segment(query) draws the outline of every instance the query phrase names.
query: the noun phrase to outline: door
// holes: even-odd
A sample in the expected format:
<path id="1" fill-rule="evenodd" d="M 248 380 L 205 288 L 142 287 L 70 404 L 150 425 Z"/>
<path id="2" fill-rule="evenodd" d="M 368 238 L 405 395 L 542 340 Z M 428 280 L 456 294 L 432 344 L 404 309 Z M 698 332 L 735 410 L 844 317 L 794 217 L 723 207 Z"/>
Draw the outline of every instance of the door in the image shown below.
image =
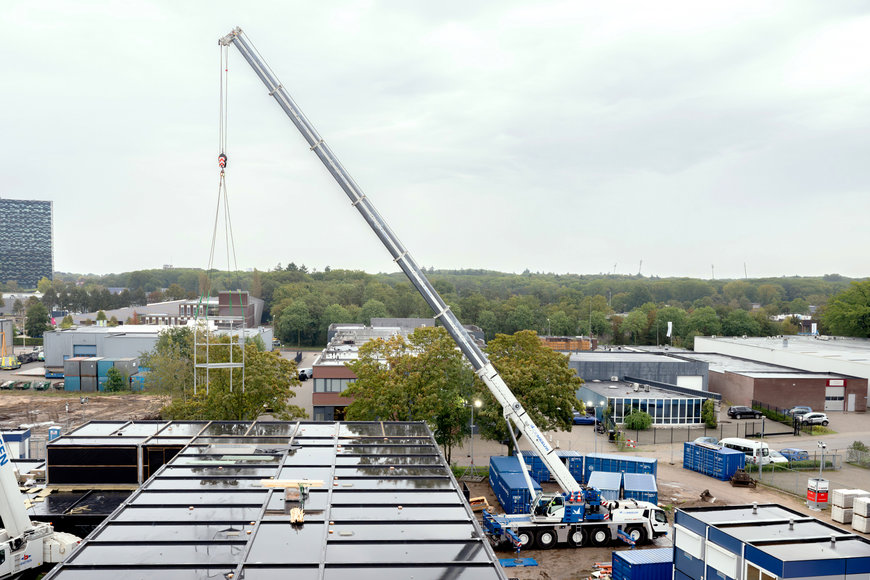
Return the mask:
<path id="1" fill-rule="evenodd" d="M 847 410 L 850 412 L 855 412 L 856 396 L 854 393 L 850 393 L 847 397 Z"/>
<path id="2" fill-rule="evenodd" d="M 845 395 L 845 386 L 826 386 L 824 411 L 844 411 Z"/>

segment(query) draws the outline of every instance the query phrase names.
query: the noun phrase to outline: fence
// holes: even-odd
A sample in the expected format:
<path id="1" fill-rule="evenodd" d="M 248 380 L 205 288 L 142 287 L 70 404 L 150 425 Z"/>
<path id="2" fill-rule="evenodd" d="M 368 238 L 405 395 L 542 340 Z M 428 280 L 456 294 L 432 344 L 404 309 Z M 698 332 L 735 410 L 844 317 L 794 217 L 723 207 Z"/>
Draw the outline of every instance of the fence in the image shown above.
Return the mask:
<path id="1" fill-rule="evenodd" d="M 870 451 L 866 451 L 849 447 L 847 450 L 846 457 L 846 462 L 865 469 L 870 469 Z"/>
<path id="2" fill-rule="evenodd" d="M 654 428 L 646 430 L 633 430 L 618 426 L 618 431 L 624 438 L 633 440 L 639 445 L 647 445 L 681 443 L 694 440 L 699 437 L 708 436 L 720 439 L 732 437 L 749 438 L 773 436 L 783 434 L 793 435 L 791 431 L 784 433 L 782 425 L 774 421 L 766 420 L 750 421 L 720 422 L 716 428 L 709 428 L 705 424 L 667 427 L 669 428 Z"/>
<path id="3" fill-rule="evenodd" d="M 768 415 L 769 419 L 780 423 L 784 429 L 789 429 L 794 430 L 793 420 L 795 419 L 788 414 L 791 409 L 780 408 L 774 405 L 754 400 L 751 403 L 753 409 L 767 412 L 776 415 L 772 417 Z M 806 422 L 801 422 L 798 429 L 803 433 L 809 435 L 814 435 L 813 428 L 819 425 L 812 425 Z"/>
<path id="4" fill-rule="evenodd" d="M 746 469 L 760 484 L 774 488 L 796 496 L 800 498 L 806 498 L 809 479 L 818 477 L 821 458 L 821 453 L 813 453 L 809 461 L 797 462 L 804 467 L 794 468 L 781 464 L 767 465 L 760 469 L 757 465 L 748 464 Z M 854 488 L 855 484 L 849 484 L 837 481 L 835 472 L 841 468 L 843 463 L 843 456 L 838 449 L 830 453 L 824 453 L 824 465 L 821 476 L 829 481 L 829 489 Z"/>

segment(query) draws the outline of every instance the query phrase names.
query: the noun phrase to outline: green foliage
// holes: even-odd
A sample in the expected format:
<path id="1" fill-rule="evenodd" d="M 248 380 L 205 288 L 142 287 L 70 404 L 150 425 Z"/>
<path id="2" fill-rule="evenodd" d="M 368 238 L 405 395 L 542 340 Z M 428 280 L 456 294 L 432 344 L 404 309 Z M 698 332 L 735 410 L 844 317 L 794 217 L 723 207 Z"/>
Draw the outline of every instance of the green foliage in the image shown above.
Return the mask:
<path id="1" fill-rule="evenodd" d="M 634 408 L 631 413 L 624 417 L 624 428 L 631 430 L 648 430 L 652 425 L 653 420 L 651 415 L 648 413 Z"/>
<path id="2" fill-rule="evenodd" d="M 96 318 L 97 321 L 106 321 L 107 317 L 104 311 L 100 309 L 97 313 Z"/>
<path id="3" fill-rule="evenodd" d="M 717 415 L 715 409 L 715 404 L 712 399 L 708 399 L 703 403 L 701 416 L 707 428 L 717 428 Z"/>
<path id="4" fill-rule="evenodd" d="M 867 338 L 870 337 L 870 279 L 860 282 L 856 281 L 851 283 L 850 287 L 836 295 L 829 302 L 822 313 L 822 321 L 832 334 Z"/>
<path id="5" fill-rule="evenodd" d="M 725 318 L 722 325 L 722 330 L 725 335 L 730 336 L 759 336 L 761 329 L 760 325 L 747 311 L 741 310 L 732 310 Z"/>
<path id="6" fill-rule="evenodd" d="M 861 452 L 866 452 L 870 451 L 867 445 L 860 441 L 854 441 L 849 447 L 849 449 Z"/>
<path id="7" fill-rule="evenodd" d="M 71 328 L 74 324 L 74 322 L 72 316 L 68 314 L 68 315 L 64 316 L 64 317 L 61 322 L 61 328 L 64 329 Z"/>
<path id="8" fill-rule="evenodd" d="M 109 392 L 119 392 L 128 390 L 128 378 L 126 377 L 119 371 L 113 367 L 107 371 L 107 380 L 105 389 Z"/>
<path id="9" fill-rule="evenodd" d="M 343 395 L 354 399 L 347 409 L 346 417 L 351 420 L 427 421 L 436 440 L 443 447 L 446 460 L 450 462 L 453 448 L 469 434 L 470 412 L 467 402 L 471 400 L 473 373 L 443 327 L 423 327 L 417 329 L 405 339 L 402 335 L 369 341 L 360 347 L 359 358 L 348 365 L 357 377 L 356 381 L 348 386 Z"/>
<path id="10" fill-rule="evenodd" d="M 274 352 L 260 351 L 251 341 L 244 346 L 245 371 L 243 384 L 242 373 L 237 371 L 231 374 L 229 369 L 213 369 L 209 372 L 207 384 L 205 371 L 200 370 L 198 388 L 194 394 L 190 360 L 176 360 L 169 372 L 180 368 L 189 373 L 190 381 L 169 389 L 173 395 L 172 402 L 161 412 L 164 418 L 179 420 L 229 420 L 248 421 L 257 419 L 262 413 L 268 413 L 278 419 L 285 420 L 307 416 L 303 409 L 289 403 L 289 399 L 295 396 L 294 387 L 299 385 L 295 364 Z M 222 337 L 211 342 L 223 342 L 228 348 L 212 348 L 210 355 L 211 362 L 226 362 L 229 358 L 229 338 Z M 242 361 L 242 354 L 240 345 L 233 345 L 233 360 Z M 153 366 L 145 385 L 150 388 L 152 374 L 161 372 L 161 368 Z M 170 343 L 168 349 L 178 353 L 183 349 Z M 162 358 L 150 363 L 166 363 L 166 355 Z"/>
<path id="11" fill-rule="evenodd" d="M 43 333 L 50 328 L 49 321 L 49 313 L 46 307 L 40 301 L 34 301 L 27 307 L 27 311 L 25 323 L 26 334 L 31 337 L 42 337 Z"/>
<path id="12" fill-rule="evenodd" d="M 561 430 L 570 432 L 573 422 L 573 409 L 582 407 L 582 403 L 576 398 L 576 391 L 583 382 L 568 364 L 568 357 L 543 345 L 534 331 L 520 331 L 513 335 L 498 334 L 487 346 L 487 351 L 492 363 L 513 393 L 541 431 Z M 475 410 L 476 421 L 483 438 L 503 442 L 512 447 L 501 407 L 480 379 L 475 377 L 476 396 L 484 403 L 479 412 Z"/>

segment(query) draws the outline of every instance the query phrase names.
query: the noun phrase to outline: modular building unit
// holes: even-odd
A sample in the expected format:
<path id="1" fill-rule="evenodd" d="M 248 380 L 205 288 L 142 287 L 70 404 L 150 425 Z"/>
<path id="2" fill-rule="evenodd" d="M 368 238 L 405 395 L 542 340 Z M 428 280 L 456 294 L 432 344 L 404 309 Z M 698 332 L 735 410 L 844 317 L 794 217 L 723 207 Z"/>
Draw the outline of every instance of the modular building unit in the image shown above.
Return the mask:
<path id="1" fill-rule="evenodd" d="M 4 429 L 0 431 L 11 459 L 30 459 L 30 441 L 31 433 L 30 429 Z"/>
<path id="2" fill-rule="evenodd" d="M 480 580 L 506 580 L 505 574 L 425 423 L 230 422 L 193 425 L 184 450 L 162 467 L 80 544 L 72 556 L 50 571 L 44 580 L 108 579 L 122 577 L 141 579 L 194 578 L 270 578 L 375 580 L 385 578 L 458 578 Z M 304 524 L 291 525 L 290 510 L 300 505 L 298 480 L 311 480 L 304 506 Z M 169 433 L 184 435 L 185 423 L 171 423 L 160 430 L 158 439 Z"/>
<path id="3" fill-rule="evenodd" d="M 586 454 L 584 468 L 586 476 L 584 481 L 588 481 L 590 474 L 596 471 L 612 472 L 617 473 L 645 473 L 655 475 L 657 474 L 657 460 L 653 458 L 635 457 L 624 455 L 598 453 Z"/>
<path id="4" fill-rule="evenodd" d="M 490 484 L 493 491 L 506 514 L 521 514 L 529 512 L 531 502 L 534 497 L 530 492 L 525 479 L 521 473 L 512 473 L 494 474 L 490 473 Z M 541 486 L 532 479 L 535 495 L 541 491 Z"/>
<path id="5" fill-rule="evenodd" d="M 673 573 L 673 548 L 661 548 L 614 552 L 612 558 L 612 580 L 671 580 Z"/>
<path id="6" fill-rule="evenodd" d="M 692 579 L 704 578 L 774 580 L 789 578 L 812 579 L 826 578 L 849 579 L 867 578 L 870 573 L 870 543 L 847 531 L 775 504 L 747 506 L 729 506 L 705 508 L 688 508 L 677 510 L 674 528 L 674 557 L 675 577 L 680 578 L 676 571 Z"/>

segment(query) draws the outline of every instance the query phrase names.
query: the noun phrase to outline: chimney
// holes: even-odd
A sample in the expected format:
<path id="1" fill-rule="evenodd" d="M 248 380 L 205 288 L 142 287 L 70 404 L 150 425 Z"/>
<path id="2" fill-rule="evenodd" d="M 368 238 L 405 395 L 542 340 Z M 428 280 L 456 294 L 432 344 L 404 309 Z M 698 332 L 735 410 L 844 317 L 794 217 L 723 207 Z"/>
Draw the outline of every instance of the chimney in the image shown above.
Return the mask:
<path id="1" fill-rule="evenodd" d="M 795 520 L 791 519 L 789 521 L 789 530 L 794 530 L 794 521 Z"/>
<path id="2" fill-rule="evenodd" d="M 757 506 L 758 506 L 757 502 L 753 502 L 752 506 L 752 514 L 756 515 L 758 513 L 757 510 Z"/>

